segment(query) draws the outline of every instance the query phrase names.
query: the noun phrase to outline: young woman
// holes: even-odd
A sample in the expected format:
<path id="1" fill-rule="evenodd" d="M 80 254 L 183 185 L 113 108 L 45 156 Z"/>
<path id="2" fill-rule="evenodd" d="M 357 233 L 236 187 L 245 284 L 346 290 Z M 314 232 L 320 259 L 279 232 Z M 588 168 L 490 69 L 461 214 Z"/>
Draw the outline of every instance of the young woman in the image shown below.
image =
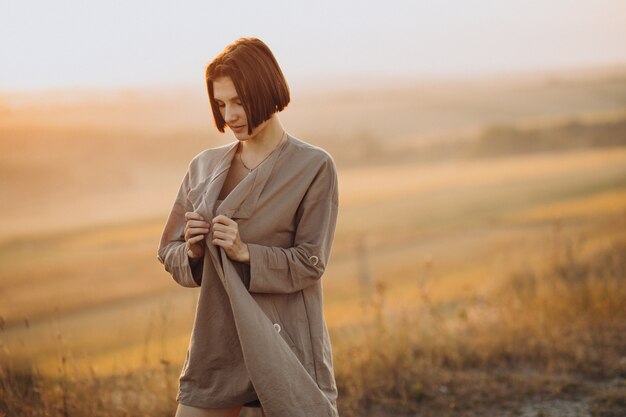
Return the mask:
<path id="1" fill-rule="evenodd" d="M 201 152 L 191 160 L 164 228 L 157 257 L 177 283 L 185 287 L 200 287 L 195 319 L 188 351 L 179 381 L 177 417 L 238 417 L 242 407 L 260 407 L 264 417 L 336 416 L 337 389 L 334 376 L 331 344 L 324 317 L 321 278 L 328 264 L 338 213 L 338 188 L 335 162 L 329 153 L 286 132 L 277 116 L 290 102 L 289 88 L 276 60 L 267 45 L 255 38 L 241 38 L 226 47 L 206 68 L 206 81 L 209 99 L 217 129 L 222 133 L 229 127 L 238 141 Z"/>

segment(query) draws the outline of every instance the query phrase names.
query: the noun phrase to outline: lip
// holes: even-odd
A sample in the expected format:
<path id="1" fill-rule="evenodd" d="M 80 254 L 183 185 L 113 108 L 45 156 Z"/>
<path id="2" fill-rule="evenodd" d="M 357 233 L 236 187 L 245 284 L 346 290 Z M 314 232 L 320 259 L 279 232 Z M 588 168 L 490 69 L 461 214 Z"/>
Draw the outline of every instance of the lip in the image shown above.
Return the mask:
<path id="1" fill-rule="evenodd" d="M 241 129 L 242 129 L 247 125 L 243 125 L 239 126 L 229 126 L 231 130 L 237 132 L 241 131 Z"/>

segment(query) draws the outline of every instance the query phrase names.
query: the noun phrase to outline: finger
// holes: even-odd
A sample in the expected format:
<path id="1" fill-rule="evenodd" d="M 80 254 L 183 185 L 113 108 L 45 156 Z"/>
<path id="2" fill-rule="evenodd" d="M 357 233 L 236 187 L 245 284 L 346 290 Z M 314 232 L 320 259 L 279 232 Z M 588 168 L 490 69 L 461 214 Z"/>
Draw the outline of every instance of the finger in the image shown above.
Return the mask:
<path id="1" fill-rule="evenodd" d="M 213 236 L 214 238 L 218 238 L 222 240 L 225 240 L 226 236 L 224 232 L 216 231 L 214 229 Z"/>
<path id="2" fill-rule="evenodd" d="M 236 224 L 235 221 L 228 217 L 224 215 L 219 215 L 212 219 L 212 223 L 215 224 L 220 224 L 229 225 Z"/>
<path id="3" fill-rule="evenodd" d="M 220 246 L 226 248 L 230 247 L 230 243 L 222 239 L 213 237 L 212 242 L 215 245 Z"/>
<path id="4" fill-rule="evenodd" d="M 211 224 L 205 221 L 195 220 L 189 220 L 188 219 L 187 224 L 189 227 L 198 227 L 207 228 L 211 226 Z"/>
<path id="5" fill-rule="evenodd" d="M 186 241 L 188 241 L 193 238 L 197 236 L 205 236 L 208 232 L 195 233 L 189 232 L 187 233 L 186 233 L 184 237 Z"/>
<path id="6" fill-rule="evenodd" d="M 218 231 L 224 232 L 228 230 L 228 226 L 224 225 L 220 223 L 216 223 L 212 225 L 213 232 Z"/>
<path id="7" fill-rule="evenodd" d="M 214 223 L 211 228 L 214 230 L 224 231 L 223 232 L 231 231 L 235 234 L 238 230 L 238 226 L 237 224 L 233 222 L 233 224 Z"/>
<path id="8" fill-rule="evenodd" d="M 203 235 L 198 235 L 193 237 L 188 240 L 189 243 L 192 244 L 199 242 L 203 240 L 205 236 Z"/>
<path id="9" fill-rule="evenodd" d="M 235 240 L 237 236 L 237 230 L 232 228 L 223 226 L 221 229 L 213 228 L 213 234 L 217 233 L 224 239 L 229 239 L 233 241 L 235 241 Z"/>
<path id="10" fill-rule="evenodd" d="M 188 234 L 191 236 L 197 235 L 198 234 L 205 234 L 209 232 L 209 229 L 207 228 L 189 228 L 188 230 Z"/>
<path id="11" fill-rule="evenodd" d="M 200 220 L 204 220 L 204 218 L 199 214 L 195 212 L 186 212 L 185 215 L 185 219 L 190 220 L 188 219 Z"/>

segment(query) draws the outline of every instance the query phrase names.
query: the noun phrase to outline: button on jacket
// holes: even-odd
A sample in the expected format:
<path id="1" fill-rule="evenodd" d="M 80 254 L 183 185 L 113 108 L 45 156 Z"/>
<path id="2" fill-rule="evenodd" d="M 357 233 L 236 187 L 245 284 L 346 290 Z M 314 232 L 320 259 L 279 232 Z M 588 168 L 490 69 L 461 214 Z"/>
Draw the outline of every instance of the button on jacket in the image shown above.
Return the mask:
<path id="1" fill-rule="evenodd" d="M 328 263 L 335 230 L 338 208 L 338 186 L 335 162 L 325 150 L 289 135 L 286 141 L 239 183 L 221 203 L 217 201 L 239 142 L 205 150 L 194 157 L 188 167 L 162 234 L 157 257 L 178 284 L 185 287 L 200 287 L 191 339 L 180 377 L 177 401 L 186 405 L 207 408 L 238 406 L 259 398 L 267 417 L 337 417 L 337 389 L 334 376 L 331 344 L 323 313 L 322 276 Z M 184 233 L 186 211 L 195 211 L 207 221 L 222 213 L 237 222 L 241 240 L 249 245 L 250 265 L 231 260 L 222 248 L 212 243 L 212 230 L 207 234 L 205 256 L 197 266 L 191 267 L 185 248 Z"/>

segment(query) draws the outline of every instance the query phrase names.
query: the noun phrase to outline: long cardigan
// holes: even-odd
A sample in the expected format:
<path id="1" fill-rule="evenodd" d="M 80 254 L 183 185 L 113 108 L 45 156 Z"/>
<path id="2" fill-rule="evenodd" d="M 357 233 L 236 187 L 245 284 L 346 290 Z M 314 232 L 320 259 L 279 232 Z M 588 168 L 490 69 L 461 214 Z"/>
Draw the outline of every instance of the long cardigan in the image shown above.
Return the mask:
<path id="1" fill-rule="evenodd" d="M 267 417 L 338 417 L 336 401 L 338 392 L 334 376 L 331 344 L 323 312 L 322 276 L 329 261 L 338 212 L 338 184 L 335 161 L 326 150 L 289 135 L 286 141 L 240 182 L 220 204 L 216 204 L 239 142 L 204 150 L 193 158 L 181 184 L 161 237 L 157 258 L 177 283 L 184 287 L 200 287 L 191 339 L 180 377 L 176 401 L 185 405 L 207 408 L 230 407 L 244 404 L 258 398 Z M 208 222 L 221 213 L 237 222 L 241 240 L 249 246 L 250 264 L 230 260 L 223 248 L 212 243 L 212 228 L 205 238 L 205 256 L 196 268 L 191 266 L 185 248 L 184 231 L 186 211 L 197 212 Z"/>

